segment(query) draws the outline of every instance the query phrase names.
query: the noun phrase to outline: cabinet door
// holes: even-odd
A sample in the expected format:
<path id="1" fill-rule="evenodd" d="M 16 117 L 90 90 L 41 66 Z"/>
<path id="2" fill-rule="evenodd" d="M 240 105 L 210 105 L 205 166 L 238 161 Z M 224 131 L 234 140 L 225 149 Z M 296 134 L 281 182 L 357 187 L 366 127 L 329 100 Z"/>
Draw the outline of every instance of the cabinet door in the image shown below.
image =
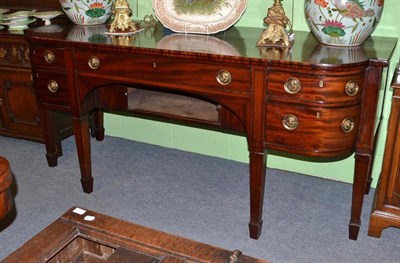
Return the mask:
<path id="1" fill-rule="evenodd" d="M 39 111 L 36 105 L 36 98 L 33 89 L 30 70 L 16 70 L 0 69 L 0 134 L 21 138 L 39 141 L 42 141 L 43 133 L 40 124 Z"/>

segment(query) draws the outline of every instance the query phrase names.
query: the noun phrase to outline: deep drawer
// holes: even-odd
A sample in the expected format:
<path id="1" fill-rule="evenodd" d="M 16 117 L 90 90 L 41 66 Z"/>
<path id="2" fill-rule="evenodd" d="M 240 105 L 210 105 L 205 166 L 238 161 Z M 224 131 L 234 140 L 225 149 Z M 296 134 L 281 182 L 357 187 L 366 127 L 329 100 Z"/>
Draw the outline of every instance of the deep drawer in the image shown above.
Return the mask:
<path id="1" fill-rule="evenodd" d="M 40 66 L 56 68 L 65 68 L 65 59 L 63 49 L 52 48 L 44 47 L 33 47 L 31 51 L 33 55 L 31 56 L 32 62 L 33 65 Z"/>
<path id="2" fill-rule="evenodd" d="M 43 71 L 38 71 L 37 74 L 34 74 L 35 80 L 35 85 L 38 103 L 42 107 L 54 109 L 70 109 L 69 102 L 69 96 L 68 92 L 66 75 L 63 73 L 59 73 Z"/>
<path id="3" fill-rule="evenodd" d="M 249 67 L 237 67 L 229 65 L 222 65 L 199 63 L 189 59 L 185 60 L 158 56 L 135 55 L 123 56 L 109 55 L 103 53 L 99 54 L 81 51 L 75 52 L 75 63 L 79 72 L 83 74 L 89 74 L 100 78 L 104 76 L 125 82 L 133 83 L 138 82 L 149 85 L 170 88 L 190 89 L 190 87 L 221 90 L 226 90 L 238 92 L 250 92 L 251 88 L 251 72 Z M 95 65 L 95 69 L 91 68 Z M 223 80 L 227 80 L 226 84 Z M 220 75 L 220 80 L 217 79 Z"/>
<path id="4" fill-rule="evenodd" d="M 283 150 L 288 152 L 311 156 L 335 156 L 352 152 L 356 144 L 361 107 L 360 105 L 338 108 L 309 107 L 300 105 L 289 105 L 280 103 L 270 102 L 267 105 L 265 142 L 267 143 L 267 148 L 279 150 Z"/>
<path id="5" fill-rule="evenodd" d="M 282 72 L 272 72 L 268 74 L 268 85 L 267 96 L 272 99 L 285 100 L 293 100 L 320 104 L 329 103 L 350 103 L 358 100 L 361 98 L 363 85 L 363 74 L 350 75 L 344 76 L 327 76 L 311 75 Z"/>

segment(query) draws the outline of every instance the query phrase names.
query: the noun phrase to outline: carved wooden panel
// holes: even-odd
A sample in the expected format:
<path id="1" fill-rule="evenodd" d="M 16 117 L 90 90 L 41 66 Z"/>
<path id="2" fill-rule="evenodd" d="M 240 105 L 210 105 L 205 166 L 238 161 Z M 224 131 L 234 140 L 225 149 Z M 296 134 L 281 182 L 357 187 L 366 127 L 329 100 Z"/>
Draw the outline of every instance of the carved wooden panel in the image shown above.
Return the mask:
<path id="1" fill-rule="evenodd" d="M 39 116 L 39 111 L 36 105 L 36 100 L 30 77 L 30 72 L 25 72 L 9 70 L 2 70 L 0 73 L 0 82 L 1 86 L 0 97 L 2 101 L 0 108 L 3 118 L 2 117 L 3 127 L 3 131 L 6 130 L 11 133 L 19 130 L 27 132 L 32 132 L 36 134 L 41 133 L 41 130 Z M 20 129 L 23 125 L 26 129 Z"/>
<path id="2" fill-rule="evenodd" d="M 27 46 L 25 45 L 21 45 L 17 43 L 16 44 L 10 43 L 0 43 L 0 65 L 13 65 L 18 66 L 29 67 L 30 65 L 29 50 Z"/>

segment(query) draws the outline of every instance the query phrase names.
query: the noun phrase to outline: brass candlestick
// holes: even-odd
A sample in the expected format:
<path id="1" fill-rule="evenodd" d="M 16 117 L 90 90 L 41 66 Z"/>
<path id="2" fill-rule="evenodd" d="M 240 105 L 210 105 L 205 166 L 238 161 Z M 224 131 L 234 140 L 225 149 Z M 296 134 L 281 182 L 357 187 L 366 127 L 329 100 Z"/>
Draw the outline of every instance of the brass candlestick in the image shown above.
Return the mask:
<path id="1" fill-rule="evenodd" d="M 267 28 L 261 33 L 259 41 L 257 42 L 257 46 L 263 46 L 286 47 L 291 47 L 293 43 L 293 36 L 292 25 L 289 18 L 286 15 L 281 2 L 284 0 L 274 0 L 274 5 L 267 10 L 267 15 L 264 19 L 264 21 L 267 26 Z M 286 29 L 288 26 L 288 32 Z"/>
<path id="2" fill-rule="evenodd" d="M 111 24 L 109 30 L 110 33 L 127 33 L 131 32 L 133 33 L 138 32 L 139 28 L 138 24 L 133 22 L 130 17 L 132 13 L 132 11 L 129 6 L 127 0 L 116 0 L 113 9 L 114 19 Z"/>

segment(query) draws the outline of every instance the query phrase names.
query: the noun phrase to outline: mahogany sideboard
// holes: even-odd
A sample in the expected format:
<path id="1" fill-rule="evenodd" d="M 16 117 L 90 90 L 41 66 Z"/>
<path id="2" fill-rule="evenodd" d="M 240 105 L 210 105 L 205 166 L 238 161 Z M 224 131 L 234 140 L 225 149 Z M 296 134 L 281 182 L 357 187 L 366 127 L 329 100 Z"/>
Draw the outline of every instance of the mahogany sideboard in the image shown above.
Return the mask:
<path id="1" fill-rule="evenodd" d="M 262 29 L 233 27 L 226 31 L 210 36 L 175 34 L 158 25 L 154 28 L 149 28 L 133 36 L 113 36 L 105 34 L 106 26 L 82 27 L 64 24 L 49 32 L 42 28 L 25 30 L 25 37 L 29 43 L 35 90 L 38 98 L 38 104 L 43 113 L 46 130 L 46 156 L 50 166 L 55 166 L 61 150 L 54 129 L 54 121 L 60 113 L 69 114 L 72 120 L 80 167 L 83 191 L 89 193 L 93 191 L 93 182 L 90 151 L 90 115 L 94 116 L 94 134 L 99 141 L 104 137 L 102 112 L 108 111 L 139 116 L 149 116 L 242 134 L 247 138 L 249 154 L 250 180 L 250 238 L 258 239 L 261 232 L 267 151 L 271 149 L 293 154 L 318 158 L 343 158 L 355 153 L 355 167 L 349 237 L 357 240 L 364 195 L 369 190 L 374 152 L 374 140 L 377 116 L 380 112 L 377 106 L 380 92 L 383 68 L 386 67 L 397 42 L 395 38 L 371 38 L 362 46 L 354 48 L 339 48 L 320 45 L 309 32 L 295 32 L 295 45 L 290 49 L 263 48 L 255 46 Z"/>
<path id="2" fill-rule="evenodd" d="M 164 262 L 187 263 L 193 262 L 228 263 L 267 263 L 267 261 L 244 255 L 238 250 L 230 251 L 188 239 L 172 235 L 159 231 L 124 221 L 102 214 L 80 208 L 72 208 L 63 215 L 2 261 L 4 263 L 12 263 L 19 262 L 30 263 L 45 262 L 49 263 L 64 262 L 76 263 L 81 262 L 136 263 L 151 263 Z"/>
<path id="3" fill-rule="evenodd" d="M 370 217 L 368 236 L 380 237 L 383 229 L 390 227 L 400 227 L 400 159 L 400 136 L 399 132 L 400 126 L 400 62 L 393 77 L 392 83 L 393 91 L 391 109 L 389 120 L 382 168 L 378 184 L 375 194 L 373 206 Z"/>

